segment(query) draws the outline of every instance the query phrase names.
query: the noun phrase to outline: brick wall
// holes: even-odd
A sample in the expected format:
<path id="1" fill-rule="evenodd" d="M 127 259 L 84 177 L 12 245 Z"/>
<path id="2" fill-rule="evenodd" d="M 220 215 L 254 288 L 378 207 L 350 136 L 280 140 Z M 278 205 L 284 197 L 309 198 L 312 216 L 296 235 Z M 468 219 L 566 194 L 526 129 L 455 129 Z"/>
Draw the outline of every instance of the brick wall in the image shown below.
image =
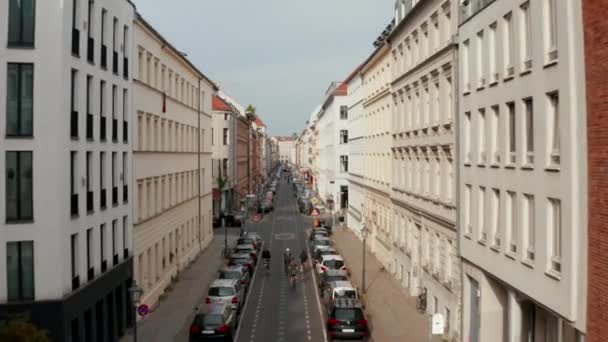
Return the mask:
<path id="1" fill-rule="evenodd" d="M 583 5 L 583 15 L 584 23 L 587 103 L 588 121 L 587 125 L 588 143 L 589 192 L 588 209 L 589 224 L 588 273 L 588 283 L 587 342 L 601 342 L 608 341 L 608 322 L 605 318 L 608 311 L 608 21 L 605 16 L 608 11 L 608 2 L 604 0 L 584 0 Z"/>

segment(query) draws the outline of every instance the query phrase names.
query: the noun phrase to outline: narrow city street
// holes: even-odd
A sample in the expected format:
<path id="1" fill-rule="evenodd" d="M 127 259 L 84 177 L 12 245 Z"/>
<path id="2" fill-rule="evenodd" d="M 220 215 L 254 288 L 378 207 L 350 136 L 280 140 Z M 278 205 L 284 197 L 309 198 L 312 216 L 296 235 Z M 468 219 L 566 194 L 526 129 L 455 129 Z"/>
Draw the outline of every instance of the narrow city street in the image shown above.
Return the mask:
<path id="1" fill-rule="evenodd" d="M 282 253 L 286 248 L 290 248 L 293 255 L 297 256 L 306 245 L 305 230 L 308 226 L 307 219 L 301 217 L 297 210 L 291 185 L 281 179 L 276 195 L 274 211 L 257 224 L 247 226 L 247 230 L 259 231 L 272 254 L 271 266 L 268 275 L 260 262 L 251 287 L 246 307 L 243 312 L 240 326 L 235 341 L 242 342 L 288 341 L 292 342 L 305 341 L 325 341 L 325 336 L 323 328 L 318 294 L 316 290 L 314 277 L 310 269 L 306 271 L 303 281 L 299 281 L 294 289 L 289 286 L 287 277 L 283 269 Z"/>

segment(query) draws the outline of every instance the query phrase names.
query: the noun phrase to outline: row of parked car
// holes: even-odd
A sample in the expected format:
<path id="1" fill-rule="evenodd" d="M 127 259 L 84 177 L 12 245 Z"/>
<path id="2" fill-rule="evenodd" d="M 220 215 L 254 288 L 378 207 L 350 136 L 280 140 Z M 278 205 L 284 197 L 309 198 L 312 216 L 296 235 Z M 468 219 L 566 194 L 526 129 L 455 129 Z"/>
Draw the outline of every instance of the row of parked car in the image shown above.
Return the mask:
<path id="1" fill-rule="evenodd" d="M 237 241 L 231 254 L 227 259 L 227 263 L 218 270 L 218 276 L 209 286 L 204 305 L 198 309 L 190 327 L 189 340 L 193 342 L 214 341 L 232 341 L 238 325 L 239 319 L 243 309 L 263 242 L 258 232 L 246 232 Z"/>
<path id="2" fill-rule="evenodd" d="M 343 258 L 333 247 L 330 239 L 331 227 L 323 226 L 313 228 L 309 236 L 309 242 L 321 297 L 324 309 L 328 339 L 355 339 L 368 340 L 370 332 L 363 305 L 360 300 L 358 290 L 349 280 L 350 272 L 346 266 Z"/>

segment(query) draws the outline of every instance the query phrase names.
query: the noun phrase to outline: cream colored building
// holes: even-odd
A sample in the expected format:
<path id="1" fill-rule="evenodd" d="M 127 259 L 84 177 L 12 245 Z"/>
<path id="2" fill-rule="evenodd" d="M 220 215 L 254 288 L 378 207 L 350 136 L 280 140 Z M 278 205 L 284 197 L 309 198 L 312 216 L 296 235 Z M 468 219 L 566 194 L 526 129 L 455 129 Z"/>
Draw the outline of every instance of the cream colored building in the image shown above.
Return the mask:
<path id="1" fill-rule="evenodd" d="M 456 109 L 456 46 L 454 38 L 457 29 L 458 1 L 429 0 L 425 1 L 397 0 L 395 5 L 396 15 L 395 21 L 396 25 L 389 38 L 391 46 L 391 78 L 393 114 L 390 124 L 392 137 L 393 165 L 391 196 L 394 210 L 392 219 L 396 228 L 391 237 L 396 247 L 393 254 L 400 279 L 409 289 L 412 296 L 420 293 L 423 289 L 427 290 L 427 314 L 442 313 L 446 320 L 445 335 L 458 336 L 460 329 L 460 266 L 458 254 L 456 219 L 456 130 L 454 116 Z"/>
<path id="2" fill-rule="evenodd" d="M 575 342 L 583 340 L 586 324 L 586 252 L 587 248 L 586 117 L 581 0 L 507 1 L 463 1 L 461 24 L 459 28 L 459 76 L 460 163 L 460 248 L 463 259 L 463 338 L 470 342 L 505 341 Z"/>
<path id="3" fill-rule="evenodd" d="M 137 282 L 145 291 L 141 301 L 153 307 L 172 279 L 210 243 L 213 236 L 211 220 L 212 216 L 211 143 L 212 97 L 218 88 L 207 78 L 178 50 L 174 47 L 138 15 L 134 25 L 135 74 L 133 87 L 137 126 L 134 137 L 133 176 L 137 185 L 134 192 L 134 244 L 135 254 L 134 271 Z"/>

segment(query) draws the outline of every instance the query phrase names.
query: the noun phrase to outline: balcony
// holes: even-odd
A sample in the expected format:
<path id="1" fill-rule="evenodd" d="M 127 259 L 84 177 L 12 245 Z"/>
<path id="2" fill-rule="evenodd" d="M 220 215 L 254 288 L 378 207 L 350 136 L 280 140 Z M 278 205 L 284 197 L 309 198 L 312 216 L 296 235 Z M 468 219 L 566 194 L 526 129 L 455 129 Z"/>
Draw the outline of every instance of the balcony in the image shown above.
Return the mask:
<path id="1" fill-rule="evenodd" d="M 118 75 L 118 52 L 114 51 L 113 52 L 113 73 Z"/>
<path id="2" fill-rule="evenodd" d="M 94 195 L 92 191 L 87 191 L 87 198 L 86 203 L 87 213 L 92 213 L 93 211 L 93 195 Z"/>
<path id="3" fill-rule="evenodd" d="M 103 260 L 101 264 L 101 271 L 102 273 L 106 271 L 107 269 L 107 261 L 105 260 Z"/>
<path id="4" fill-rule="evenodd" d="M 113 187 L 112 190 L 112 202 L 113 206 L 117 206 L 118 204 L 118 187 Z"/>
<path id="5" fill-rule="evenodd" d="M 123 259 L 127 259 L 129 256 L 129 249 L 127 248 L 126 247 L 123 251 Z"/>
<path id="6" fill-rule="evenodd" d="M 128 69 L 129 63 L 129 62 L 128 58 L 124 57 L 123 60 L 123 77 L 126 79 L 128 79 L 129 71 L 129 67 Z"/>
<path id="7" fill-rule="evenodd" d="M 118 142 L 118 120 L 116 119 L 112 119 L 112 139 L 114 142 Z"/>
<path id="8" fill-rule="evenodd" d="M 78 138 L 78 112 L 73 110 L 71 112 L 71 117 L 70 134 L 71 138 L 76 139 Z"/>
<path id="9" fill-rule="evenodd" d="M 107 208 L 107 202 L 106 189 L 104 188 L 105 189 L 101 189 L 100 194 L 100 208 L 103 210 Z"/>
<path id="10" fill-rule="evenodd" d="M 86 125 L 86 138 L 89 140 L 93 140 L 93 114 L 89 113 L 87 114 Z"/>
<path id="11" fill-rule="evenodd" d="M 102 116 L 100 118 L 100 140 L 102 141 L 106 141 L 107 131 L 106 133 L 107 129 L 106 117 Z"/>
<path id="12" fill-rule="evenodd" d="M 124 143 L 128 143 L 128 122 L 129 121 L 123 120 L 123 131 L 122 133 L 123 137 L 123 141 Z"/>
<path id="13" fill-rule="evenodd" d="M 94 279 L 94 268 L 89 268 L 87 272 L 87 281 L 90 281 Z"/>
<path id="14" fill-rule="evenodd" d="M 71 216 L 77 216 L 79 215 L 78 200 L 78 194 L 72 194 L 71 197 Z"/>
<path id="15" fill-rule="evenodd" d="M 119 261 L 119 256 L 118 254 L 114 254 L 113 257 L 113 264 L 114 266 L 118 265 Z"/>
<path id="16" fill-rule="evenodd" d="M 77 57 L 80 57 L 80 32 L 77 28 L 72 28 L 72 47 L 71 45 L 72 50 L 72 54 Z"/>
<path id="17" fill-rule="evenodd" d="M 100 59 L 101 67 L 105 69 L 107 69 L 107 48 L 105 44 L 102 44 L 101 47 L 101 55 Z"/>
<path id="18" fill-rule="evenodd" d="M 90 37 L 88 37 L 87 44 L 87 61 L 93 64 L 94 64 L 94 38 Z"/>
<path id="19" fill-rule="evenodd" d="M 123 202 L 126 203 L 128 202 L 128 185 L 123 185 Z"/>
<path id="20" fill-rule="evenodd" d="M 72 278 L 72 289 L 73 291 L 79 288 L 80 284 L 79 276 L 76 276 Z"/>

